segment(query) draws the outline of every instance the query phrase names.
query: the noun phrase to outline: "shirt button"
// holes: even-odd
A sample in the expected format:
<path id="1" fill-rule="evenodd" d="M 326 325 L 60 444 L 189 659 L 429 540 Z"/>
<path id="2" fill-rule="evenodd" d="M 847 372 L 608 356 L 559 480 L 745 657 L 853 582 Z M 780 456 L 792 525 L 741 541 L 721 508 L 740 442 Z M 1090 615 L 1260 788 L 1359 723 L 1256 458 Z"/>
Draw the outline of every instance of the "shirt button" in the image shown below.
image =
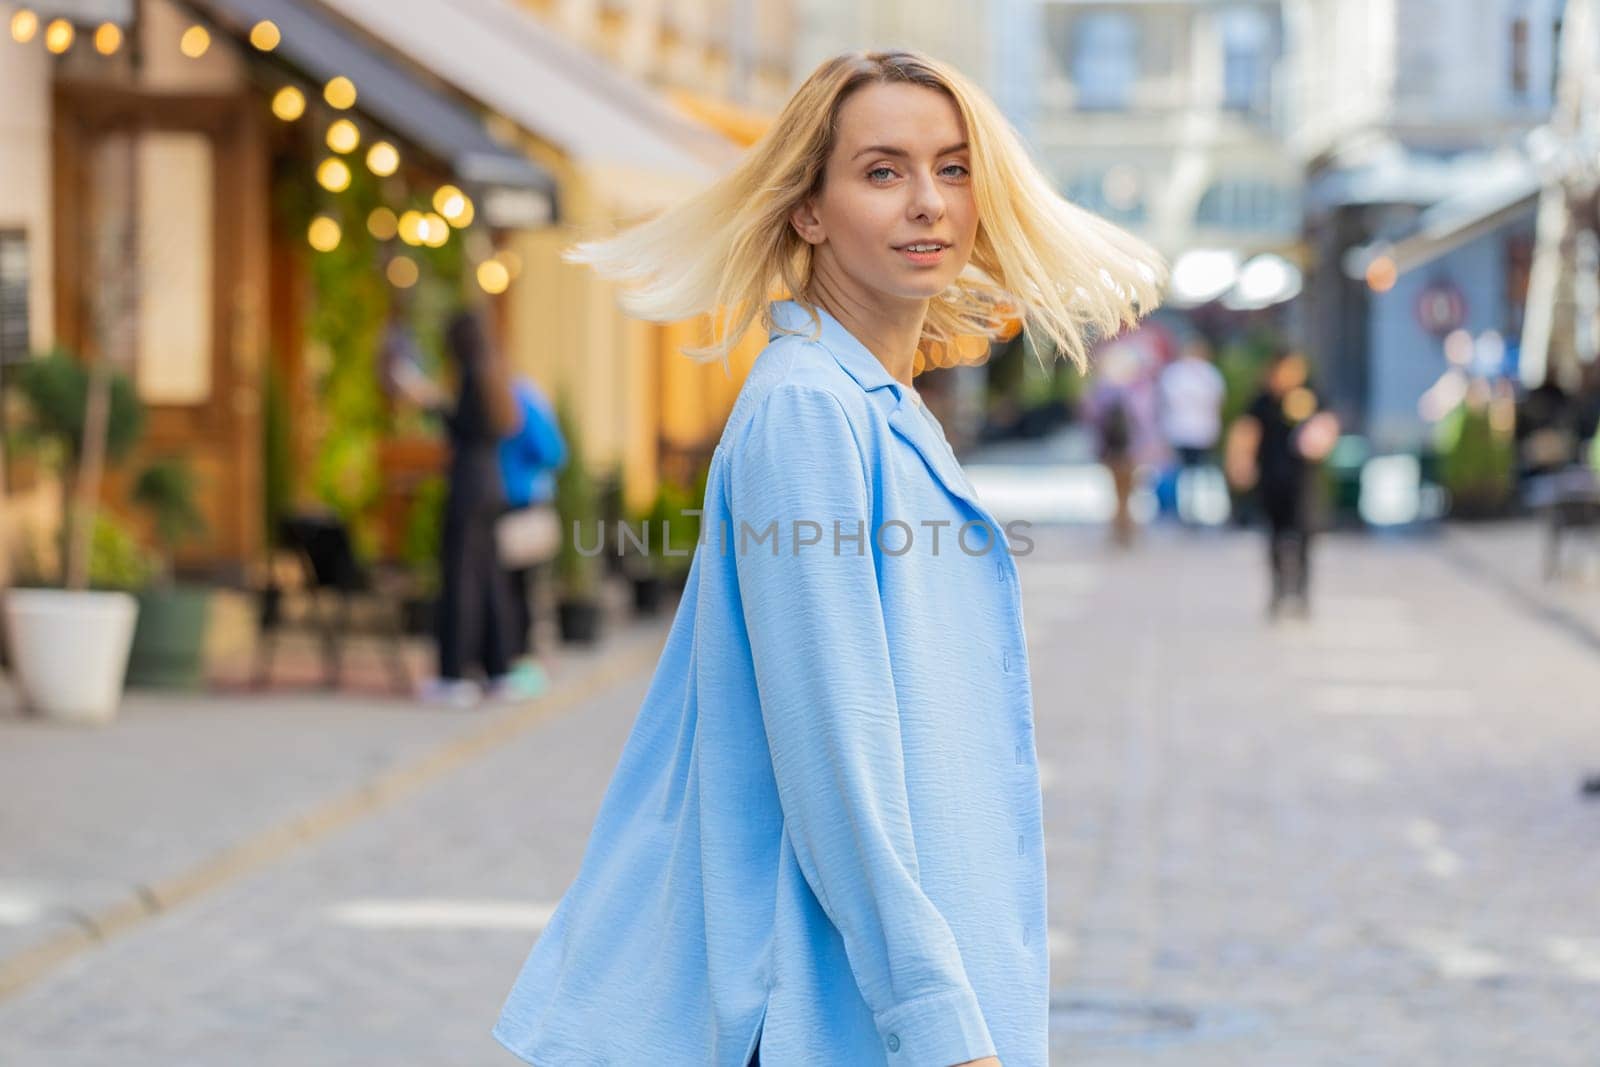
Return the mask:
<path id="1" fill-rule="evenodd" d="M 1018 835 L 1017 842 L 1017 852 L 1019 857 L 1024 855 L 1024 835 Z"/>
<path id="2" fill-rule="evenodd" d="M 1010 673 L 1011 667 L 1011 658 L 1008 650 L 1003 652 L 1002 657 L 1002 662 L 1003 670 Z"/>
<path id="3" fill-rule="evenodd" d="M 896 1034 L 890 1033 L 887 1038 L 887 1046 L 890 1052 L 897 1052 L 900 1047 L 900 1040 Z"/>

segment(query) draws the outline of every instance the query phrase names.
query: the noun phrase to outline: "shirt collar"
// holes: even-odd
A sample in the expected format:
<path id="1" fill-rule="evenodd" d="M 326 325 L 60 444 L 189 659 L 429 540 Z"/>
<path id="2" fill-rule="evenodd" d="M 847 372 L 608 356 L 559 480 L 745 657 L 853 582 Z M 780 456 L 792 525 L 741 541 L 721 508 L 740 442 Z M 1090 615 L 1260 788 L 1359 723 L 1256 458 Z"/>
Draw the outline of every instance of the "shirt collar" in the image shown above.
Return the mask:
<path id="1" fill-rule="evenodd" d="M 863 389 L 869 391 L 887 386 L 894 389 L 897 398 L 905 392 L 905 387 L 892 376 L 878 359 L 840 322 L 819 305 L 816 312 L 821 324 L 820 342 Z M 775 339 L 784 333 L 795 333 L 810 338 L 815 328 L 808 310 L 792 299 L 773 302 L 771 307 L 772 329 L 768 339 Z"/>

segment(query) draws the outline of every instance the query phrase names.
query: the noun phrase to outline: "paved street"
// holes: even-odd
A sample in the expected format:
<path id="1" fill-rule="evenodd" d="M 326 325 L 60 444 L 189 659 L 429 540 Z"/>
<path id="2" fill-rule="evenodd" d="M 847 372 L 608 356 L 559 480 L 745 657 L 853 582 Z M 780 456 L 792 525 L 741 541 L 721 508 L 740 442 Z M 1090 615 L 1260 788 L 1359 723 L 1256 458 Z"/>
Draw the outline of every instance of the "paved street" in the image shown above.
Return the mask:
<path id="1" fill-rule="evenodd" d="M 1037 551 L 1022 561 L 1049 834 L 1054 1063 L 1096 1065 L 1593 1064 L 1600 1061 L 1600 809 L 1576 796 L 1580 775 L 1600 766 L 1600 656 L 1580 614 L 1556 618 L 1480 564 L 1486 541 L 1330 537 L 1319 546 L 1315 619 L 1268 627 L 1260 542 L 1246 534 L 1158 531 L 1131 555 L 1113 554 L 1093 527 L 1036 528 Z M 257 835 L 446 745 L 456 754 L 315 833 L 212 881 L 99 945 L 76 953 L 0 1003 L 0 1064 L 36 1067 L 195 1065 L 486 1065 L 515 1063 L 487 1033 L 533 936 L 576 869 L 595 810 L 648 677 L 569 670 L 561 685 L 595 687 L 537 719 L 496 712 L 506 727 L 463 747 L 462 738 L 496 720 L 419 720 L 417 710 L 372 708 L 364 722 L 404 741 L 373 742 L 351 712 L 284 715 L 241 739 L 261 755 L 216 778 L 219 740 L 195 717 L 193 742 L 172 730 L 216 810 L 174 802 L 181 765 L 137 757 L 139 741 L 170 710 L 129 708 L 126 764 L 110 744 L 90 762 L 74 755 L 92 740 L 0 719 L 7 819 L 0 821 L 0 881 L 14 889 L 83 884 L 104 860 L 119 883 L 154 882 L 209 855 L 234 835 Z M 23 741 L 29 765 L 95 774 L 50 794 L 79 815 L 38 812 L 72 834 L 47 842 L 15 817 Z M 633 632 L 633 661 L 648 667 L 664 628 Z M 10 933 L 0 953 L 22 943 L 16 904 Z"/>

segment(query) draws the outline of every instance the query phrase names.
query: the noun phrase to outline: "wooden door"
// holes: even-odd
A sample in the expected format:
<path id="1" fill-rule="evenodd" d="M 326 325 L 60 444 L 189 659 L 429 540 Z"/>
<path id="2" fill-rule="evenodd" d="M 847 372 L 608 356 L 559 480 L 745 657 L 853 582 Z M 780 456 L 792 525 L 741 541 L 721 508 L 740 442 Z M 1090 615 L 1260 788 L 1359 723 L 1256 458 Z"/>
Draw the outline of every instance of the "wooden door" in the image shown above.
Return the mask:
<path id="1" fill-rule="evenodd" d="M 185 458 L 195 471 L 207 532 L 179 555 L 184 563 L 224 578 L 241 576 L 260 557 L 262 542 L 262 365 L 267 309 L 267 163 L 259 111 L 250 95 L 173 96 L 68 84 L 56 89 L 55 176 L 57 335 L 86 358 L 110 358 L 132 375 L 148 415 L 141 451 L 108 480 L 108 495 L 118 497 L 146 458 L 173 455 Z"/>

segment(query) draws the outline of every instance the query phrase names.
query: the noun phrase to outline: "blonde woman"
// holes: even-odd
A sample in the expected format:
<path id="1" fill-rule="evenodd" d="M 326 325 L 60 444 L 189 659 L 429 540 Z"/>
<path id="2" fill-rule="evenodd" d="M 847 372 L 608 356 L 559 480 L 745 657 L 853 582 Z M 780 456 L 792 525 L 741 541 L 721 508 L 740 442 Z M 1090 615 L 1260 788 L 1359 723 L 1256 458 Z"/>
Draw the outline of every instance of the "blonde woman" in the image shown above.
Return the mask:
<path id="1" fill-rule="evenodd" d="M 719 329 L 701 356 L 720 356 L 759 317 L 772 338 L 749 374 L 712 458 L 702 517 L 704 533 L 664 651 L 604 798 L 578 874 L 528 956 L 493 1033 L 510 1051 L 541 1067 L 568 1065 L 1042 1067 L 1048 1062 L 1048 955 L 1041 799 L 1015 553 L 1027 538 L 1003 531 L 976 496 L 911 382 L 918 348 L 994 331 L 1000 300 L 1025 312 L 1029 327 L 1082 364 L 1088 338 L 1117 332 L 1155 304 L 1161 265 L 1144 245 L 1057 197 L 992 104 L 955 70 L 912 52 L 844 54 L 821 65 L 733 174 L 673 211 L 574 254 L 625 285 L 630 311 L 658 321 L 714 312 Z"/>

